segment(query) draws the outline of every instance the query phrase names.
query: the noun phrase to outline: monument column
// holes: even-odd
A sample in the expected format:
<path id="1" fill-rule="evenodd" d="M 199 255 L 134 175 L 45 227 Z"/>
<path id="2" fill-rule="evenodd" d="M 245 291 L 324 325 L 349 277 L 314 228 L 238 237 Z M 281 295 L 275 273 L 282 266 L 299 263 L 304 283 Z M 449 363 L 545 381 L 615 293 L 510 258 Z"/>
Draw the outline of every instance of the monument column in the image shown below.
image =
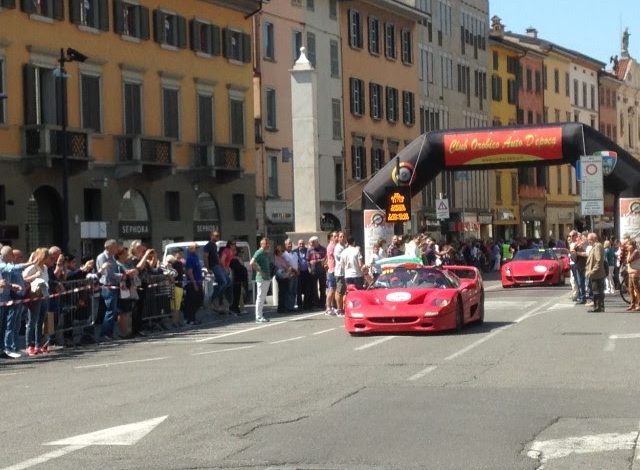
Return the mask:
<path id="1" fill-rule="evenodd" d="M 320 230 L 319 163 L 318 125 L 317 118 L 317 73 L 307 58 L 305 52 L 305 47 L 300 47 L 300 56 L 291 70 L 292 117 L 294 204 L 295 231 L 287 234 L 294 242 L 301 238 L 307 241 L 312 236 L 318 236 L 322 245 L 326 247 L 326 238 Z"/>

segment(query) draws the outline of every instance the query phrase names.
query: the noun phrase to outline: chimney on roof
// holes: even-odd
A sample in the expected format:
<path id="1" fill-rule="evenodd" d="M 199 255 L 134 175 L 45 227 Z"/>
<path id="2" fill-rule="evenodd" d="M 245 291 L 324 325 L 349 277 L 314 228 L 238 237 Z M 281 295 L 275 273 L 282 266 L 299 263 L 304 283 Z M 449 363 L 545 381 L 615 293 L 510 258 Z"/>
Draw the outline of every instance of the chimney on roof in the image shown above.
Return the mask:
<path id="1" fill-rule="evenodd" d="M 528 27 L 526 30 L 526 35 L 532 38 L 537 38 L 538 32 L 536 28 L 532 27 Z"/>

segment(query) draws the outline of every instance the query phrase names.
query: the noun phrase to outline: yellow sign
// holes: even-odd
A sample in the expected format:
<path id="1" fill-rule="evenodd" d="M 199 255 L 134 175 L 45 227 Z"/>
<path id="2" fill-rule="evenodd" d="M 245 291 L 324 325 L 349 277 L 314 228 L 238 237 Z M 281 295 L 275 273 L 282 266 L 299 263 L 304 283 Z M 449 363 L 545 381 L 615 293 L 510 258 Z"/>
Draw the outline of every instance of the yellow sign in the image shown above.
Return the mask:
<path id="1" fill-rule="evenodd" d="M 409 221 L 411 218 L 411 196 L 409 187 L 393 187 L 387 189 L 386 221 L 390 223 L 399 223 Z"/>

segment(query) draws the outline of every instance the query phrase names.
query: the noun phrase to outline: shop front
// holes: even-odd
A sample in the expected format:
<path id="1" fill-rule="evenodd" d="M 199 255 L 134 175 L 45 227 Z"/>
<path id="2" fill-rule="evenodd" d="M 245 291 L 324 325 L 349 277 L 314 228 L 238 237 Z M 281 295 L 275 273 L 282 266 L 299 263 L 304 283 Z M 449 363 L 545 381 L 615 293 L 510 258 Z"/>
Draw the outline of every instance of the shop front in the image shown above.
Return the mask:
<path id="1" fill-rule="evenodd" d="M 526 200 L 521 199 L 522 214 L 521 215 L 521 231 L 520 235 L 528 239 L 540 239 L 545 238 L 546 230 L 546 226 L 545 219 L 546 215 L 545 200 Z"/>
<path id="2" fill-rule="evenodd" d="M 495 215 L 493 219 L 494 235 L 494 240 L 511 240 L 515 238 L 519 235 L 518 230 L 519 221 L 518 214 L 511 208 L 499 207 L 495 209 Z"/>
<path id="3" fill-rule="evenodd" d="M 547 231 L 546 233 L 548 240 L 565 240 L 569 233 L 573 228 L 576 215 L 575 212 L 574 205 L 568 206 L 554 206 L 548 205 L 546 212 Z"/>

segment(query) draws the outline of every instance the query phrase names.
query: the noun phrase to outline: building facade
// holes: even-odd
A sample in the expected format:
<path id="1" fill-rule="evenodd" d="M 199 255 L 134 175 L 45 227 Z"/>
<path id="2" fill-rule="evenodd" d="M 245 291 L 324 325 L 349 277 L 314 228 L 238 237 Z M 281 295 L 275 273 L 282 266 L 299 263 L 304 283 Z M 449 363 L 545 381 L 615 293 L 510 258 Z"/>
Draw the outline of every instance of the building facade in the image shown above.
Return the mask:
<path id="1" fill-rule="evenodd" d="M 225 238 L 236 237 L 252 240 L 255 230 L 255 175 L 251 45 L 252 15 L 259 10 L 261 1 L 142 0 L 138 1 L 75 0 L 49 2 L 4 2 L 0 12 L 0 81 L 7 96 L 0 109 L 0 147 L 4 218 L 3 240 L 30 250 L 41 245 L 62 244 L 67 225 L 69 251 L 77 255 L 96 254 L 105 238 L 140 239 L 157 247 L 169 241 L 207 238 L 210 229 L 219 228 Z M 68 206 L 68 218 L 64 222 L 65 202 Z M 68 185 L 68 198 L 64 197 L 65 181 Z"/>
<path id="2" fill-rule="evenodd" d="M 456 1 L 440 0 L 416 0 L 416 8 L 428 14 L 419 21 L 419 58 L 418 69 L 421 98 L 419 113 L 421 132 L 445 129 L 487 127 L 489 123 L 488 73 L 489 7 L 487 0 Z M 488 170 L 444 171 L 426 187 L 423 193 L 425 211 L 422 224 L 429 229 L 439 226 L 435 220 L 435 201 L 441 194 L 449 200 L 451 218 L 440 225 L 441 231 L 449 239 L 486 238 L 492 235 L 492 216 L 488 188 L 493 187 L 495 181 Z"/>
<path id="3" fill-rule="evenodd" d="M 290 71 L 300 52 L 300 47 L 305 47 L 307 56 L 316 70 L 318 90 L 318 120 L 321 222 L 321 228 L 328 231 L 345 227 L 343 134 L 342 121 L 342 88 L 340 46 L 339 13 L 336 1 L 315 2 L 306 0 L 298 2 L 276 1 L 265 4 L 261 13 L 255 16 L 256 58 L 256 93 L 260 98 L 256 108 L 257 123 L 261 129 L 261 141 L 257 151 L 256 192 L 257 196 L 258 231 L 276 239 L 286 238 L 286 232 L 294 230 L 293 169 L 296 160 L 293 154 L 291 111 L 292 104 Z"/>
<path id="4" fill-rule="evenodd" d="M 356 237 L 363 233 L 362 189 L 371 176 L 395 157 L 399 150 L 417 137 L 420 131 L 416 118 L 416 108 L 418 88 L 415 47 L 416 41 L 416 23 L 423 15 L 412 7 L 393 0 L 356 0 L 348 2 L 338 2 L 343 66 L 342 72 L 345 161 L 346 173 L 345 182 L 347 226 Z M 413 197 L 413 204 L 419 208 L 421 197 Z"/>

